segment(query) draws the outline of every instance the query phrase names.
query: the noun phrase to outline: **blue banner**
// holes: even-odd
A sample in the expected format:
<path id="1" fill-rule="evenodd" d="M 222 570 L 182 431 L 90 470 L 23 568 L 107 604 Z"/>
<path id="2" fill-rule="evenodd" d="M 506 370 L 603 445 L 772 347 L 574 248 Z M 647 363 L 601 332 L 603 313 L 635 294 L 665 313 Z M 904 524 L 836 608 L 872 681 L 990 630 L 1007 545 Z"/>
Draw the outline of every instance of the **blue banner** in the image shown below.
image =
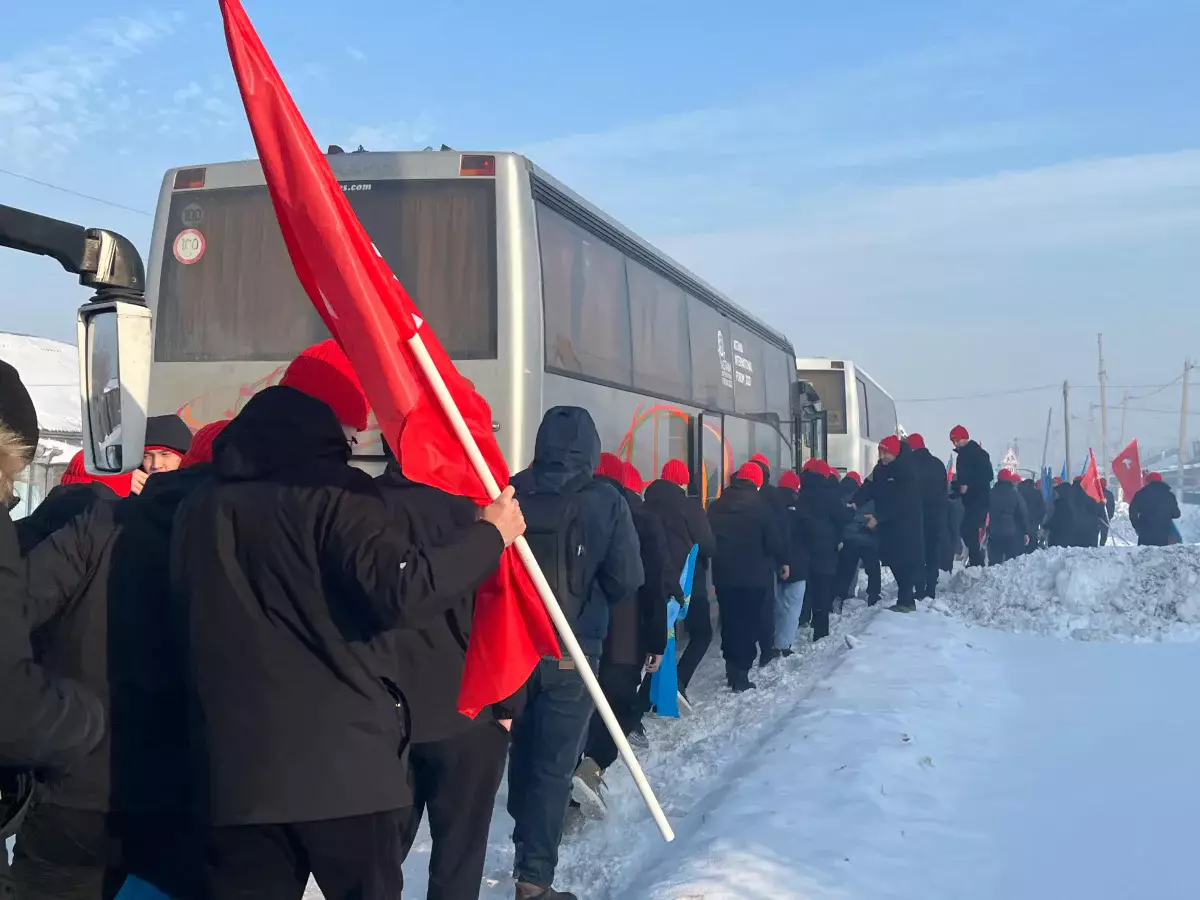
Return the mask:
<path id="1" fill-rule="evenodd" d="M 693 545 L 680 577 L 681 592 L 684 599 L 682 604 L 673 598 L 668 602 L 668 622 L 667 643 L 659 670 L 651 675 L 650 701 L 658 716 L 679 718 L 676 631 L 676 621 L 686 618 L 689 607 L 699 549 L 697 545 Z"/>

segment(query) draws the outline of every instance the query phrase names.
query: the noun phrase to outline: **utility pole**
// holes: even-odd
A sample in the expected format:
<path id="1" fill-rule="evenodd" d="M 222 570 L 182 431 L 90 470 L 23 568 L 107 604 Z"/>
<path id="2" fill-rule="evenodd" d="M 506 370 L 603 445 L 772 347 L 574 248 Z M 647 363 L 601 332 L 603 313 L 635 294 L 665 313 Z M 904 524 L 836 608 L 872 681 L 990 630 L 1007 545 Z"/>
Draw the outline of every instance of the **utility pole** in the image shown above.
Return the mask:
<path id="1" fill-rule="evenodd" d="M 1120 440 L 1119 445 L 1122 450 L 1126 445 L 1126 426 L 1129 397 L 1128 390 L 1123 395 L 1122 408 Z"/>
<path id="2" fill-rule="evenodd" d="M 1183 378 L 1179 444 L 1179 499 L 1182 503 L 1186 484 L 1184 464 L 1186 455 L 1187 442 L 1188 397 L 1191 365 L 1189 358 L 1185 360 Z"/>
<path id="3" fill-rule="evenodd" d="M 1103 335 L 1098 333 L 1099 375 L 1101 422 L 1102 463 L 1104 473 L 1108 474 L 1110 465 L 1108 435 L 1107 410 L 1107 375 L 1105 367 L 1103 349 Z"/>
<path id="4" fill-rule="evenodd" d="M 1049 445 L 1053 410 L 1052 405 L 1048 411 L 1041 465 L 1039 472 L 1039 478 L 1045 472 Z"/>
<path id="5" fill-rule="evenodd" d="M 1065 457 L 1067 467 L 1071 466 L 1070 418 L 1069 409 L 1069 382 L 1064 379 L 1063 388 L 1063 408 L 1064 430 Z"/>

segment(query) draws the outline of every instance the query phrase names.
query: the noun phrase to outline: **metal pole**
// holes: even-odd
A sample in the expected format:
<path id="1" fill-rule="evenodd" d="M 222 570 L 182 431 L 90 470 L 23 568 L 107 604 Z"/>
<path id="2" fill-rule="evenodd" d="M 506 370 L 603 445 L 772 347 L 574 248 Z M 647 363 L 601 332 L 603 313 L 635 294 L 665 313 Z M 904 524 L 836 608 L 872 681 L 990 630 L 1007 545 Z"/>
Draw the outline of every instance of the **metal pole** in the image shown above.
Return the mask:
<path id="1" fill-rule="evenodd" d="M 1108 440 L 1107 401 L 1107 377 L 1104 360 L 1102 334 L 1098 334 L 1099 372 L 1100 401 L 1101 415 L 1101 428 L 1102 462 L 1104 474 L 1108 474 L 1110 466 L 1110 456 Z"/>
<path id="2" fill-rule="evenodd" d="M 1064 429 L 1064 443 L 1066 466 L 1070 474 L 1072 464 L 1071 459 L 1070 425 L 1069 402 L 1069 382 L 1064 379 L 1063 388 L 1063 407 Z"/>
<path id="3" fill-rule="evenodd" d="M 1190 358 L 1185 360 L 1183 379 L 1179 443 L 1179 499 L 1182 503 L 1185 487 L 1185 471 L 1184 466 L 1186 459 L 1187 437 L 1188 401 L 1190 374 Z"/>
<path id="4" fill-rule="evenodd" d="M 609 731 L 663 837 L 669 842 L 674 840 L 674 833 L 603 692 L 569 624 L 528 543 L 522 535 L 514 542 L 518 553 L 529 574 L 569 656 L 574 663 L 596 708 Z M 468 457 L 489 496 L 494 499 L 500 495 L 501 491 L 418 331 L 407 341 Z"/>
<path id="5" fill-rule="evenodd" d="M 1122 405 L 1121 428 L 1119 445 L 1123 451 L 1126 444 L 1126 429 L 1129 395 L 1126 390 L 1123 397 Z"/>
<path id="6" fill-rule="evenodd" d="M 1050 437 L 1053 410 L 1052 405 L 1048 410 L 1047 420 L 1043 450 L 1041 462 L 1041 467 L 1039 471 L 1039 476 L 1045 471 L 1046 467 Z"/>

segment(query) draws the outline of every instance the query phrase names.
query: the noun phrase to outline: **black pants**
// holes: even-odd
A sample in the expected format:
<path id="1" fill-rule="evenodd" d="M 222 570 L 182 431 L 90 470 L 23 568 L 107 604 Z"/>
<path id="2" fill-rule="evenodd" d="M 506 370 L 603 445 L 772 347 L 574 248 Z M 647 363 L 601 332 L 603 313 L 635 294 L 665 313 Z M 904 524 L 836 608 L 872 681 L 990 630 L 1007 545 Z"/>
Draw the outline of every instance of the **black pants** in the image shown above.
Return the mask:
<path id="1" fill-rule="evenodd" d="M 935 599 L 940 571 L 939 562 L 939 551 L 944 525 L 937 513 L 927 511 L 924 521 L 924 557 L 923 570 L 917 578 L 916 595 L 918 599 Z"/>
<path id="2" fill-rule="evenodd" d="M 1104 546 L 1108 543 L 1109 527 L 1102 524 L 1100 528 L 1099 546 Z"/>
<path id="3" fill-rule="evenodd" d="M 645 707 L 640 692 L 642 667 L 638 665 L 618 664 L 602 662 L 598 678 L 606 698 L 619 722 L 624 734 L 628 735 L 640 724 Z M 592 715 L 584 755 L 593 759 L 602 770 L 608 768 L 617 758 L 618 750 L 600 715 L 597 711 Z"/>
<path id="4" fill-rule="evenodd" d="M 718 586 L 716 590 L 720 611 L 722 651 L 728 669 L 747 673 L 753 666 L 758 650 L 756 646 L 763 637 L 763 620 L 766 613 L 767 587 L 726 587 Z M 770 641 L 762 646 L 762 650 L 773 650 Z"/>
<path id="5" fill-rule="evenodd" d="M 833 597 L 834 575 L 814 572 L 810 568 L 805 589 L 805 604 L 810 606 L 814 642 L 828 636 L 829 632 L 830 611 Z"/>
<path id="6" fill-rule="evenodd" d="M 987 506 L 971 505 L 964 505 L 964 513 L 961 526 L 961 536 L 968 550 L 968 566 L 984 566 L 984 556 L 981 546 L 981 533 L 986 524 L 988 512 Z"/>
<path id="7" fill-rule="evenodd" d="M 897 585 L 897 606 L 910 607 L 915 604 L 915 591 L 918 577 L 918 573 L 923 573 L 923 560 L 908 561 L 898 566 L 890 566 L 892 573 Z"/>
<path id="8" fill-rule="evenodd" d="M 301 900 L 311 873 L 326 900 L 389 900 L 401 896 L 403 883 L 400 836 L 410 819 L 410 809 L 401 809 L 365 815 L 301 823 L 214 827 L 208 831 L 205 849 L 206 900 Z"/>
<path id="9" fill-rule="evenodd" d="M 1023 555 L 1025 550 L 1023 535 L 993 535 L 989 535 L 988 546 L 989 565 L 998 565 Z"/>
<path id="10" fill-rule="evenodd" d="M 127 816 L 67 808 L 43 801 L 32 808 L 19 830 L 9 878 L 13 896 L 19 900 L 51 900 L 112 900 L 129 875 L 135 875 L 172 897 L 187 900 L 199 896 L 200 884 L 199 858 L 194 831 L 180 819 L 158 816 Z M 0 853 L 8 854 L 6 848 L 0 845 Z M 5 875 L 0 872 L 0 887 Z"/>
<path id="11" fill-rule="evenodd" d="M 702 592 L 693 592 L 684 624 L 688 639 L 687 645 L 679 659 L 677 666 L 677 676 L 680 689 L 685 691 L 698 666 L 706 653 L 712 641 L 713 631 L 709 598 L 706 590 Z"/>
<path id="12" fill-rule="evenodd" d="M 416 838 L 422 816 L 427 811 L 432 841 L 427 900 L 474 900 L 481 889 L 489 831 L 496 794 L 503 777 L 509 744 L 509 733 L 484 711 L 479 720 L 463 733 L 441 741 L 411 745 L 409 758 L 414 804 L 400 832 L 401 859 L 406 858 Z"/>
<path id="13" fill-rule="evenodd" d="M 877 602 L 881 593 L 881 569 L 877 544 L 871 542 L 845 543 L 838 555 L 837 571 L 832 589 L 834 597 L 845 599 L 854 595 L 857 566 L 861 562 L 867 575 L 868 602 Z"/>

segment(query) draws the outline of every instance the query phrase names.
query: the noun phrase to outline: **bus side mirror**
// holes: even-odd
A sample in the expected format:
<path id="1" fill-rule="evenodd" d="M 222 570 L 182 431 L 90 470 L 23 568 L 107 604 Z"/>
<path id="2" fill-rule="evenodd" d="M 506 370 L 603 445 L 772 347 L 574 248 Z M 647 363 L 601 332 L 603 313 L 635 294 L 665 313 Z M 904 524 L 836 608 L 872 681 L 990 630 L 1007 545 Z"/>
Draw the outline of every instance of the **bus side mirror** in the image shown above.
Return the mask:
<path id="1" fill-rule="evenodd" d="M 130 472 L 142 464 L 148 405 L 152 339 L 150 310 L 142 303 L 119 299 L 101 299 L 80 308 L 77 319 L 77 337 L 79 352 L 83 442 L 87 472 L 98 475 L 114 475 Z"/>

